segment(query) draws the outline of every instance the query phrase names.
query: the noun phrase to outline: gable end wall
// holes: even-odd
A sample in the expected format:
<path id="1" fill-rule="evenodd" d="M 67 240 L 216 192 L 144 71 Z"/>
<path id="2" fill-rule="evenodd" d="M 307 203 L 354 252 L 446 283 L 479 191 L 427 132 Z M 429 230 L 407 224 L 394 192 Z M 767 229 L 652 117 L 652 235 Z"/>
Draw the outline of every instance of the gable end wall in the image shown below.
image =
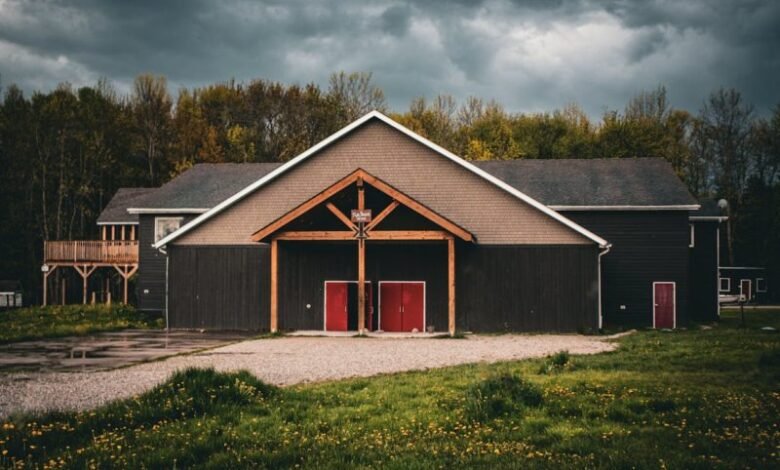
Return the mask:
<path id="1" fill-rule="evenodd" d="M 587 238 L 487 181 L 383 123 L 372 120 L 282 175 L 173 242 L 181 245 L 218 244 L 249 244 L 253 233 L 267 225 L 353 171 L 360 167 L 472 233 L 480 244 L 593 244 Z"/>

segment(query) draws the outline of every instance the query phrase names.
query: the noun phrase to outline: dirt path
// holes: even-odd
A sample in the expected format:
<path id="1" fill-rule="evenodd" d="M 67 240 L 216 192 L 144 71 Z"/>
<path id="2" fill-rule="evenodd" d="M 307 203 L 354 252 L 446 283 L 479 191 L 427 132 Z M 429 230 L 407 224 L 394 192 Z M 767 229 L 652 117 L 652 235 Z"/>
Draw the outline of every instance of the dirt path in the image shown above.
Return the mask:
<path id="1" fill-rule="evenodd" d="M 143 392 L 164 381 L 176 370 L 189 367 L 212 367 L 221 371 L 246 369 L 266 382 L 282 386 L 303 383 L 440 367 L 467 363 L 490 362 L 545 356 L 562 350 L 575 354 L 593 354 L 613 350 L 617 344 L 604 341 L 604 337 L 571 335 L 501 335 L 497 336 L 473 336 L 460 340 L 425 338 L 346 338 L 290 337 L 245 341 L 206 351 L 109 371 L 12 373 L 0 375 L 0 417 L 17 412 L 34 412 L 54 409 L 79 410 L 94 408 L 113 400 L 129 397 Z"/>

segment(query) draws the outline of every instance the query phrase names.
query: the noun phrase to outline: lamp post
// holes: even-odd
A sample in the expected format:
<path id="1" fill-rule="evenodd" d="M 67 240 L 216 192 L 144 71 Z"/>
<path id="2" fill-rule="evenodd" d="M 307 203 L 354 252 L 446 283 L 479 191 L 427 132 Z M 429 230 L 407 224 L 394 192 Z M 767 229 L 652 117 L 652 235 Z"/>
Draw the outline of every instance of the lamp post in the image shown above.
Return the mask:
<path id="1" fill-rule="evenodd" d="M 719 199 L 717 204 L 721 211 L 725 211 L 727 216 L 727 244 L 729 266 L 733 266 L 734 265 L 732 245 L 731 218 L 730 205 L 726 199 Z"/>

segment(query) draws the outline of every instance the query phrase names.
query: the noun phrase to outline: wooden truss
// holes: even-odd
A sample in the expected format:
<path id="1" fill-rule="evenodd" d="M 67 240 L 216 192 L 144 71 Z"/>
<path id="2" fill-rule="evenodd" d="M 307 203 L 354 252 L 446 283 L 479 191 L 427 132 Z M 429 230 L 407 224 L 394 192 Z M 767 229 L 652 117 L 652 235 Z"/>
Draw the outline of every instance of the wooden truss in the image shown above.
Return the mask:
<path id="1" fill-rule="evenodd" d="M 270 241 L 271 257 L 270 330 L 275 333 L 278 329 L 278 242 L 283 241 L 356 241 L 358 246 L 358 316 L 359 334 L 364 332 L 366 307 L 365 278 L 365 245 L 367 241 L 385 241 L 389 240 L 410 241 L 446 241 L 448 249 L 448 329 L 451 336 L 455 334 L 455 238 L 468 242 L 474 241 L 472 234 L 384 182 L 360 169 L 352 173 L 255 233 L 252 237 L 253 241 Z M 357 237 L 358 227 L 330 199 L 353 184 L 357 186 L 358 210 L 365 210 L 365 198 L 364 187 L 366 183 L 389 196 L 393 200 L 363 228 L 363 237 Z M 316 207 L 322 204 L 339 220 L 344 224 L 347 230 L 323 231 L 283 231 L 284 227 Z M 403 205 L 437 225 L 441 230 L 375 230 L 399 205 Z"/>

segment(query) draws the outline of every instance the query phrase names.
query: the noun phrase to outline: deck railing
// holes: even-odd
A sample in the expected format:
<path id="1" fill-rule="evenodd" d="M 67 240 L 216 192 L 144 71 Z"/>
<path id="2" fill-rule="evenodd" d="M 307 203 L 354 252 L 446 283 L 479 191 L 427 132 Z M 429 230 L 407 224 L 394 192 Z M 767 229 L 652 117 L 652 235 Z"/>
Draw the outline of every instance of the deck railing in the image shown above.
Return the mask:
<path id="1" fill-rule="evenodd" d="M 62 262 L 67 263 L 94 263 L 117 264 L 138 264 L 139 252 L 138 240 L 133 241 L 44 241 L 44 263 Z"/>

